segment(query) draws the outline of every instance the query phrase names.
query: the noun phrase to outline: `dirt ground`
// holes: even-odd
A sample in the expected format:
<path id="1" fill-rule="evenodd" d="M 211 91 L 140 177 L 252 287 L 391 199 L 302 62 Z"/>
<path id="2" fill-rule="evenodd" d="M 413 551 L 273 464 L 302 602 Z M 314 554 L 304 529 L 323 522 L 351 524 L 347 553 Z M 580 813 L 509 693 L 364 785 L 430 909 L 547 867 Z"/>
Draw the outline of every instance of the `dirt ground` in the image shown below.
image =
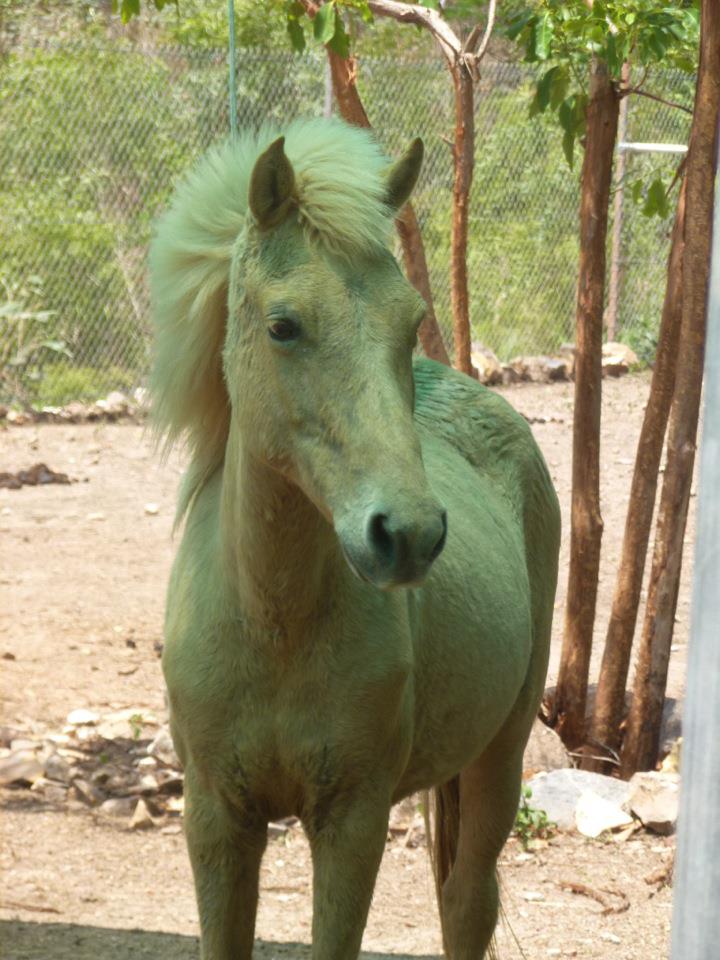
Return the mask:
<path id="1" fill-rule="evenodd" d="M 178 456 L 161 465 L 141 427 L 130 423 L 71 426 L 41 425 L 8 428 L 0 434 L 0 470 L 16 471 L 41 461 L 79 482 L 0 491 L 0 656 L 2 660 L 2 723 L 31 734 L 61 728 L 69 711 L 83 706 L 101 713 L 131 707 L 164 715 L 164 699 L 158 654 L 166 580 L 174 548 L 171 532 L 175 493 L 182 465 Z M 6 960 L 87 960 L 97 957 L 195 958 L 197 923 L 189 868 L 179 827 L 136 834 L 79 809 L 55 808 L 30 796 L 29 791 L 1 791 L 3 846 L 1 863 L 0 940 Z M 673 843 L 640 834 L 621 844 L 561 836 L 527 856 L 514 840 L 506 847 L 502 871 L 507 922 L 499 934 L 500 957 L 533 960 L 555 956 L 649 960 L 667 954 L 672 892 L 644 880 L 669 862 Z M 364 942 L 365 958 L 391 956 L 436 957 L 441 948 L 426 850 L 389 841 Z M 621 544 L 635 447 L 647 394 L 646 375 L 605 382 L 603 418 L 603 510 L 605 529 L 593 672 L 598 669 Z M 258 957 L 305 958 L 310 937 L 310 867 L 303 834 L 295 830 L 271 843 L 265 859 L 258 925 Z M 505 396 L 528 418 L 548 461 L 562 503 L 565 531 L 549 684 L 554 682 L 559 656 L 567 570 L 572 419 L 572 384 L 524 385 L 504 389 Z M 691 515 L 670 672 L 668 695 L 683 698 L 694 527 Z M 603 915 L 599 903 L 562 887 L 565 882 L 620 890 L 630 905 L 623 913 Z"/>

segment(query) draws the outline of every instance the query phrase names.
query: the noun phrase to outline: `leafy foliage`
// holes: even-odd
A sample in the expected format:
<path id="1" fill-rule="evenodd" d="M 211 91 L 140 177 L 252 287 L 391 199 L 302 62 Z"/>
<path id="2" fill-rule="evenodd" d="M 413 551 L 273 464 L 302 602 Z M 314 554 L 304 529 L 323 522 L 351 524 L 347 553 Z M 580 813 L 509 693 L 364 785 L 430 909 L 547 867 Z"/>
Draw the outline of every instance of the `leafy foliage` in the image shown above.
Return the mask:
<path id="1" fill-rule="evenodd" d="M 604 61 L 611 77 L 619 84 L 623 64 L 641 66 L 647 69 L 655 65 L 671 66 L 690 72 L 695 69 L 699 31 L 699 9 L 697 3 L 670 6 L 663 0 L 596 0 L 590 5 L 584 0 L 536 0 L 513 18 L 506 30 L 507 36 L 518 43 L 524 51 L 524 61 L 544 66 L 538 80 L 530 108 L 531 115 L 549 110 L 556 115 L 563 132 L 563 148 L 568 165 L 573 167 L 575 142 L 584 135 L 587 103 L 587 78 L 590 61 L 594 57 Z M 647 208 L 650 213 L 662 212 L 662 206 L 656 202 Z"/>
<path id="2" fill-rule="evenodd" d="M 522 784 L 520 805 L 517 812 L 513 832 L 518 838 L 523 848 L 527 850 L 534 839 L 546 839 L 553 835 L 557 825 L 549 820 L 545 811 L 532 807 L 529 802 L 532 796 L 532 789 L 526 784 Z"/>

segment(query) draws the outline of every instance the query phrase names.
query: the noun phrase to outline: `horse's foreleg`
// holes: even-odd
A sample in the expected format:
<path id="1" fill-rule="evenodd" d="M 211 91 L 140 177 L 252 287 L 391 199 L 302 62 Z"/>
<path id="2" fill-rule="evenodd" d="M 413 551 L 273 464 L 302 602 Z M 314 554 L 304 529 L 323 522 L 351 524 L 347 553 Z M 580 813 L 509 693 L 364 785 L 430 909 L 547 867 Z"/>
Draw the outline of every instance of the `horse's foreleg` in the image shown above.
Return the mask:
<path id="1" fill-rule="evenodd" d="M 205 792 L 195 783 L 190 771 L 186 771 L 185 831 L 195 883 L 200 923 L 202 960 L 251 960 L 257 906 L 260 863 L 266 842 L 266 828 L 264 824 L 246 823 L 238 813 L 212 794 Z"/>
<path id="2" fill-rule="evenodd" d="M 502 742 L 495 742 L 481 757 L 462 770 L 460 776 L 460 823 L 455 860 L 441 893 L 441 913 L 444 943 L 450 960 L 480 960 L 485 957 L 497 922 L 499 900 L 496 867 L 498 857 L 514 823 L 519 800 L 522 766 L 522 748 Z"/>
<path id="3" fill-rule="evenodd" d="M 357 800 L 341 809 L 331 807 L 320 822 L 307 824 L 313 859 L 313 937 L 312 960 L 357 960 L 377 874 L 386 841 L 390 804 L 387 797 L 381 800 Z"/>

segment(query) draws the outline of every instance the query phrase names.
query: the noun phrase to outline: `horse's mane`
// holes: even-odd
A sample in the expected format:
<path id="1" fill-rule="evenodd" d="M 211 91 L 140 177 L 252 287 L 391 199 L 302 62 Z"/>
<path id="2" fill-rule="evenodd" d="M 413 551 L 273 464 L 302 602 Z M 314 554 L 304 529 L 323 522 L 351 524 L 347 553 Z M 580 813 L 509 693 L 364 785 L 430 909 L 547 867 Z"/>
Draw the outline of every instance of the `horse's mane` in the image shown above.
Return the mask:
<path id="1" fill-rule="evenodd" d="M 294 122 L 283 131 L 264 127 L 258 134 L 246 133 L 211 149 L 176 189 L 167 212 L 160 218 L 150 250 L 151 295 L 156 348 L 152 384 L 155 430 L 167 451 L 178 439 L 187 439 L 191 460 L 178 508 L 178 520 L 182 517 L 195 493 L 223 461 L 230 420 L 229 401 L 223 376 L 221 359 L 228 308 L 228 282 L 233 254 L 244 233 L 248 212 L 248 187 L 256 158 L 283 132 L 285 137 L 285 151 L 295 171 L 298 217 L 310 241 L 325 245 L 347 258 L 385 245 L 393 215 L 383 201 L 386 159 L 370 133 L 337 120 L 317 119 Z"/>

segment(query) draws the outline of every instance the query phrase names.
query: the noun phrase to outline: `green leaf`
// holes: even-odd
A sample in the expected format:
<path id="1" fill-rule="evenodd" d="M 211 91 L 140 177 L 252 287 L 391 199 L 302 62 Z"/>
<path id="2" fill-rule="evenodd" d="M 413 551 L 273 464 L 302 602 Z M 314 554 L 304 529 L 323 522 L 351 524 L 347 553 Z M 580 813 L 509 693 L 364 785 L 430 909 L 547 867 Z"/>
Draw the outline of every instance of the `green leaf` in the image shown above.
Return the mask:
<path id="1" fill-rule="evenodd" d="M 549 14 L 545 13 L 540 17 L 535 26 L 534 33 L 534 53 L 536 58 L 540 60 L 546 60 L 549 55 L 551 42 L 553 35 L 553 25 L 552 20 Z"/>
<path id="2" fill-rule="evenodd" d="M 634 203 L 638 204 L 642 201 L 643 197 L 644 187 L 642 180 L 635 180 L 631 187 L 631 195 Z"/>
<path id="3" fill-rule="evenodd" d="M 531 11 L 526 11 L 511 20 L 505 32 L 506 36 L 512 40 L 516 39 L 523 30 L 529 25 L 533 25 L 537 18 L 535 13 Z"/>
<path id="4" fill-rule="evenodd" d="M 562 145 L 564 154 L 569 167 L 572 169 L 574 165 L 574 150 L 575 136 L 574 132 L 570 130 L 566 130 L 563 136 Z"/>
<path id="5" fill-rule="evenodd" d="M 537 102 L 537 111 L 542 112 L 548 107 L 550 100 L 551 90 L 554 78 L 560 69 L 559 65 L 549 69 L 543 76 L 537 84 L 535 98 Z"/>
<path id="6" fill-rule="evenodd" d="M 566 96 L 569 84 L 569 76 L 566 66 L 561 66 L 553 77 L 550 90 L 550 106 L 553 110 L 557 109 Z"/>
<path id="7" fill-rule="evenodd" d="M 649 216 L 657 215 L 662 218 L 666 218 L 669 214 L 669 206 L 666 191 L 663 183 L 660 178 L 655 178 L 648 189 L 646 201 L 642 211 L 645 216 Z"/>
<path id="8" fill-rule="evenodd" d="M 561 126 L 566 133 L 574 133 L 575 127 L 575 95 L 571 95 L 560 104 L 558 112 L 558 118 Z"/>
<path id="9" fill-rule="evenodd" d="M 332 40 L 335 33 L 337 20 L 334 0 L 333 0 L 322 5 L 315 16 L 313 23 L 313 31 L 315 39 L 323 44 L 327 44 Z"/>
<path id="10" fill-rule="evenodd" d="M 291 44 L 294 50 L 299 53 L 304 51 L 306 44 L 305 36 L 303 27 L 299 20 L 292 18 L 288 18 L 287 25 L 287 30 Z"/>
<path id="11" fill-rule="evenodd" d="M 346 59 L 349 55 L 350 51 L 350 38 L 345 30 L 340 13 L 336 9 L 335 13 L 336 17 L 335 30 L 334 35 L 327 45 L 333 52 Z"/>

